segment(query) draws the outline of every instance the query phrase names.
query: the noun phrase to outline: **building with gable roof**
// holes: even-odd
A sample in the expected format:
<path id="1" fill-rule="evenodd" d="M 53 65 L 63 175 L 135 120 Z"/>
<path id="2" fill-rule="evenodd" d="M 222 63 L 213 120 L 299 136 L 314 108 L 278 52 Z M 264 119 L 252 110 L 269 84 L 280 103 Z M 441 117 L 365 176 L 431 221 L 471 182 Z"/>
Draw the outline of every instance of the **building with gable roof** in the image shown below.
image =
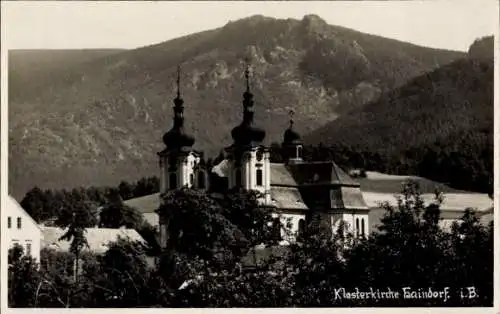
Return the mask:
<path id="1" fill-rule="evenodd" d="M 16 244 L 24 248 L 24 254 L 31 256 L 38 261 L 40 261 L 40 255 L 41 241 L 43 238 L 43 234 L 41 228 L 37 223 L 21 206 L 13 197 L 7 196 L 5 199 L 6 203 L 5 210 L 3 214 L 6 219 L 5 224 L 1 227 L 7 229 L 6 236 L 6 242 L 10 250 Z M 4 211 L 4 207 L 2 205 L 2 211 Z"/>

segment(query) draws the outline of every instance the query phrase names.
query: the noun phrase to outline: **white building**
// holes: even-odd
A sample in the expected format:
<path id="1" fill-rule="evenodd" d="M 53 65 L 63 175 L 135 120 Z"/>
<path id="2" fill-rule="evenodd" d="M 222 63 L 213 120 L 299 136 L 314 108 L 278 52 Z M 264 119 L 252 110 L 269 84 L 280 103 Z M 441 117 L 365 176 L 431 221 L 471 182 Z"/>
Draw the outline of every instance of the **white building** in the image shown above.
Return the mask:
<path id="1" fill-rule="evenodd" d="M 105 253 L 108 249 L 109 244 L 116 241 L 120 238 L 132 242 L 139 242 L 146 246 L 146 241 L 142 238 L 136 230 L 123 228 L 116 229 L 106 228 L 86 228 L 85 235 L 88 245 L 83 248 L 82 251 L 88 251 L 97 254 Z M 66 240 L 59 239 L 66 233 L 66 229 L 55 227 L 47 227 L 43 226 L 41 229 L 44 236 L 41 242 L 43 248 L 53 249 L 60 252 L 70 252 L 70 248 L 71 242 Z"/>
<path id="2" fill-rule="evenodd" d="M 6 200 L 5 208 L 2 208 L 4 219 L 2 228 L 6 228 L 7 241 L 9 250 L 16 244 L 22 246 L 26 255 L 30 255 L 38 261 L 40 260 L 40 254 L 41 240 L 43 237 L 42 230 L 36 222 L 21 206 L 13 197 L 7 195 Z"/>

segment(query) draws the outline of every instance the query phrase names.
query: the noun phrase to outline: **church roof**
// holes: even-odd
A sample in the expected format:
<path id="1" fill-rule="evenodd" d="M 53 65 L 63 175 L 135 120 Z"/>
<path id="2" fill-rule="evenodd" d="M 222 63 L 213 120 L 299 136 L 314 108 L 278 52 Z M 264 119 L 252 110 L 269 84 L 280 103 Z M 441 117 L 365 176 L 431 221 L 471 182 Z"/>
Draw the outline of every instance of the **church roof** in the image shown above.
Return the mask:
<path id="1" fill-rule="evenodd" d="M 298 184 L 295 180 L 290 172 L 287 168 L 285 164 L 275 163 L 271 163 L 270 165 L 271 177 L 271 185 L 292 186 L 298 186 Z"/>
<path id="2" fill-rule="evenodd" d="M 359 183 L 355 181 L 348 175 L 336 164 L 332 161 L 326 162 L 305 162 L 287 165 L 285 164 L 271 163 L 271 185 L 287 186 L 318 185 L 327 184 L 353 186 L 359 187 Z"/>
<path id="3" fill-rule="evenodd" d="M 278 208 L 284 208 L 294 210 L 292 209 L 303 210 L 307 210 L 308 208 L 304 202 L 302 198 L 301 194 L 298 188 L 290 187 L 286 187 L 273 186 L 271 189 L 271 194 L 272 204 Z"/>
<path id="4" fill-rule="evenodd" d="M 366 203 L 359 187 L 353 187 L 343 186 L 340 190 L 341 195 L 342 207 L 342 208 L 351 209 L 368 209 L 368 205 Z"/>

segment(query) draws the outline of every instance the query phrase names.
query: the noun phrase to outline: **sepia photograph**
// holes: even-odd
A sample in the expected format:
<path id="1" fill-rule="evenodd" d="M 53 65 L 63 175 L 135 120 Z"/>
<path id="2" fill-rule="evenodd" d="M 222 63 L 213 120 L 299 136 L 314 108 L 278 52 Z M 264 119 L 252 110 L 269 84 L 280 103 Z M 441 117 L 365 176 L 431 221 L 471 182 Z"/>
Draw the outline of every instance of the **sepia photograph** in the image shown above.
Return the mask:
<path id="1" fill-rule="evenodd" d="M 495 49 L 498 27 L 498 1 L 223 1 L 184 2 L 180 1 L 35 1 L 2 1 L 2 146 L 2 185 L 1 212 L 2 300 L 7 308 L 265 308 L 494 307 L 494 260 L 499 254 L 494 252 L 494 198 L 494 135 Z"/>

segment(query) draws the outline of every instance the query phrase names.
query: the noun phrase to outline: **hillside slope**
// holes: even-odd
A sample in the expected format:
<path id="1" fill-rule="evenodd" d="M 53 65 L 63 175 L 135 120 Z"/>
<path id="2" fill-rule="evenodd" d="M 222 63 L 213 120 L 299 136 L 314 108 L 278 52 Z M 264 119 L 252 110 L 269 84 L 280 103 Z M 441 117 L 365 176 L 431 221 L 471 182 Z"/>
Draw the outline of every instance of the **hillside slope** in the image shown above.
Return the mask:
<path id="1" fill-rule="evenodd" d="M 379 100 L 354 109 L 345 115 L 309 134 L 306 138 L 306 142 L 313 144 L 335 145 L 346 146 L 363 153 L 377 153 L 386 158 L 385 169 L 377 169 L 395 173 L 408 171 L 440 181 L 447 182 L 459 188 L 477 190 L 485 192 L 489 183 L 493 176 L 493 165 L 492 160 L 493 146 L 493 51 L 488 49 L 491 38 L 487 38 L 472 44 L 468 57 L 453 62 L 414 79 L 404 85 L 382 96 Z"/>
<path id="2" fill-rule="evenodd" d="M 47 83 L 58 77 L 64 76 L 64 73 L 69 69 L 86 62 L 124 51 L 123 49 L 82 49 L 80 50 L 8 50 L 8 57 L 9 97 L 11 102 L 15 102 L 19 99 L 28 98 L 32 95 L 36 95 L 40 93 L 40 88 L 47 88 Z"/>
<path id="3" fill-rule="evenodd" d="M 281 140 L 281 135 L 287 124 L 289 109 L 295 110 L 298 129 L 305 133 L 336 118 L 340 114 L 374 100 L 386 91 L 401 85 L 417 76 L 462 57 L 463 53 L 424 48 L 327 24 L 317 16 L 307 16 L 302 20 L 280 20 L 257 16 L 229 23 L 221 28 L 191 35 L 138 49 L 116 53 L 70 67 L 62 74 L 46 80 L 40 88 L 14 92 L 9 104 L 10 193 L 23 193 L 34 185 L 50 188 L 69 187 L 81 185 L 111 185 L 123 180 L 134 180 L 157 173 L 156 151 L 162 149 L 161 136 L 171 125 L 171 112 L 176 65 L 182 64 L 182 90 L 185 101 L 186 127 L 196 138 L 195 148 L 214 154 L 230 142 L 230 131 L 241 119 L 241 103 L 244 86 L 243 77 L 243 59 L 250 58 L 253 67 L 252 90 L 255 95 L 257 124 L 267 127 L 267 143 Z"/>

